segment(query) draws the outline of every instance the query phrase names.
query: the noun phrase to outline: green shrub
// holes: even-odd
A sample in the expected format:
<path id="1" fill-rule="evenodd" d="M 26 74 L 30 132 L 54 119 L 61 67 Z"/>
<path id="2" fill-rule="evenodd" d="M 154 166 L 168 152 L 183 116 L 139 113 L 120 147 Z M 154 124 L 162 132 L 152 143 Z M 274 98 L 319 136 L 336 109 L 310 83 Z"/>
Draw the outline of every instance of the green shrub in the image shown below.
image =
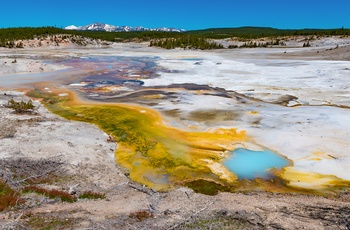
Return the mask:
<path id="1" fill-rule="evenodd" d="M 30 99 L 28 102 L 24 102 L 23 100 L 19 102 L 16 102 L 16 101 L 12 99 L 8 101 L 8 108 L 12 108 L 16 113 L 23 113 L 32 112 L 35 108 L 35 107 Z"/>

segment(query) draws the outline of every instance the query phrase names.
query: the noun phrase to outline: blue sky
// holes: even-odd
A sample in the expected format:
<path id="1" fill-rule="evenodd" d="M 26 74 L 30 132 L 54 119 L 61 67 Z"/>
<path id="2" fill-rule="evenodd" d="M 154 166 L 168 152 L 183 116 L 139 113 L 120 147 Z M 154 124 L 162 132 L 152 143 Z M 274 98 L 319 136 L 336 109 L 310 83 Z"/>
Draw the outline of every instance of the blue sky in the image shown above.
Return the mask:
<path id="1" fill-rule="evenodd" d="M 0 20 L 0 28 L 29 26 L 33 27 L 42 26 L 52 26 L 63 27 L 74 24 L 78 26 L 98 22 L 116 25 L 122 25 L 152 27 L 171 27 L 187 29 L 199 29 L 219 27 L 259 26 L 290 29 L 313 28 L 350 28 L 350 0 L 286 0 L 282 1 L 272 0 L 198 0 L 117 0 L 60 0 L 56 1 L 44 0 L 21 0 L 11 1 L 1 1 Z"/>

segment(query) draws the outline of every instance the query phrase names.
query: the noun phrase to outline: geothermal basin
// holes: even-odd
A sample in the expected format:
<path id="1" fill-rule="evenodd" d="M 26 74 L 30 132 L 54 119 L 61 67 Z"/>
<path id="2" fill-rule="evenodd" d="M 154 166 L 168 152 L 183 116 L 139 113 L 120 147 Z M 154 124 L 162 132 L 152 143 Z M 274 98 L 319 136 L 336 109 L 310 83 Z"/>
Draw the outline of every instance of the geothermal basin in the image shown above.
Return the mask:
<path id="1" fill-rule="evenodd" d="M 148 147 L 142 150 L 136 146 L 130 147 L 133 127 L 126 127 L 115 135 L 117 141 L 123 147 L 116 151 L 116 160 L 131 172 L 131 178 L 151 186 L 164 183 L 168 186 L 175 182 L 201 178 L 228 183 L 244 178 L 252 180 L 256 177 L 266 179 L 277 176 L 287 181 L 289 185 L 298 188 L 311 188 L 322 189 L 331 184 L 337 184 L 349 181 L 350 152 L 349 92 L 348 73 L 349 61 L 306 60 L 284 57 L 283 61 L 273 58 L 275 53 L 282 52 L 278 49 L 267 52 L 263 50 L 210 52 L 200 51 L 165 51 L 143 47 L 139 48 L 120 49 L 117 56 L 114 50 L 93 50 L 93 54 L 84 49 L 69 50 L 75 57 L 46 61 L 51 65 L 61 66 L 65 70 L 58 70 L 47 73 L 33 73 L 3 74 L 0 79 L 1 85 L 7 87 L 6 80 L 25 76 L 25 86 L 19 81 L 13 80 L 13 88 L 19 88 L 28 86 L 42 92 L 55 94 L 55 88 L 67 90 L 76 96 L 74 105 L 90 105 L 79 110 L 69 104 L 65 105 L 67 118 L 91 122 L 103 126 L 91 112 L 89 106 L 111 106 L 118 105 L 118 113 L 122 114 L 126 111 L 131 115 L 116 126 L 138 123 L 145 127 L 138 135 L 144 135 Z M 272 168 L 282 168 L 282 174 L 276 175 L 272 172 L 262 175 L 261 173 Z M 265 162 L 273 162 L 264 166 L 261 172 L 255 170 L 261 166 L 255 164 Z M 242 174 L 238 169 L 251 169 L 248 175 Z M 194 168 L 186 177 L 185 171 Z M 133 157 L 126 158 L 131 150 Z M 107 126 L 105 132 L 112 132 Z M 274 153 L 265 149 L 274 149 Z"/>

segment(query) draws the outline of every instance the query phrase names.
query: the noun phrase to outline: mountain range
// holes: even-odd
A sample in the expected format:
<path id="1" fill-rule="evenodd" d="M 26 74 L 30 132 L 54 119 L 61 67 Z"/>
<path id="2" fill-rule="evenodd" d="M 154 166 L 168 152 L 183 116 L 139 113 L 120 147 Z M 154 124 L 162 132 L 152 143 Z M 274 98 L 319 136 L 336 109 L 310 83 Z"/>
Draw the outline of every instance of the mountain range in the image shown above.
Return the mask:
<path id="1" fill-rule="evenodd" d="M 136 27 L 124 26 L 117 26 L 108 24 L 100 23 L 94 23 L 89 25 L 81 26 L 77 26 L 73 25 L 65 27 L 66 30 L 76 30 L 93 31 L 97 31 L 116 32 L 122 32 L 141 31 L 156 31 L 175 32 L 183 32 L 186 30 L 180 29 L 163 27 L 159 28 L 147 28 L 140 26 Z"/>

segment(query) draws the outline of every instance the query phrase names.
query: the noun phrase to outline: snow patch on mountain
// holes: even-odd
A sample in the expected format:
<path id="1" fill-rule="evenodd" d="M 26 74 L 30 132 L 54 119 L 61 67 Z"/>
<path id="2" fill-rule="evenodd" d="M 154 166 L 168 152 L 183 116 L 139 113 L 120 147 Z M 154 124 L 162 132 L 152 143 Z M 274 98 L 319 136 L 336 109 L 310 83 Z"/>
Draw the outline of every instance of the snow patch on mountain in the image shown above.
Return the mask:
<path id="1" fill-rule="evenodd" d="M 74 25 L 71 25 L 64 28 L 67 30 L 78 30 L 78 27 Z"/>
<path id="2" fill-rule="evenodd" d="M 186 30 L 180 29 L 163 27 L 159 28 L 147 28 L 140 26 L 135 27 L 125 26 L 116 26 L 108 24 L 102 23 L 94 23 L 89 25 L 81 26 L 77 26 L 73 25 L 65 27 L 66 30 L 77 30 L 94 31 L 98 31 L 117 32 L 121 32 L 140 31 L 156 31 L 175 32 L 183 32 Z"/>

